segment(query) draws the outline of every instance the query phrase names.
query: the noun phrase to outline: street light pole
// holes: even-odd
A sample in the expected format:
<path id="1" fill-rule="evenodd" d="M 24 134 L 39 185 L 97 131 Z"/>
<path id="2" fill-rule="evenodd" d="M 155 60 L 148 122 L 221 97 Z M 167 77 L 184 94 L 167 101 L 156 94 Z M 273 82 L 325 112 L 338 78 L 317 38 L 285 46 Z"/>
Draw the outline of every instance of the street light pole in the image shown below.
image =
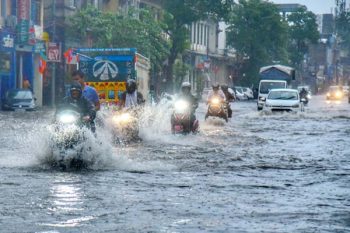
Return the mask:
<path id="1" fill-rule="evenodd" d="M 52 107 L 56 107 L 55 106 L 56 97 L 55 99 L 56 91 L 55 93 L 56 84 L 55 86 L 56 78 L 56 65 L 57 64 L 53 63 L 53 69 L 51 87 L 51 92 L 52 96 L 51 97 Z M 56 38 L 56 0 L 53 0 L 53 32 L 52 41 L 55 42 Z"/>

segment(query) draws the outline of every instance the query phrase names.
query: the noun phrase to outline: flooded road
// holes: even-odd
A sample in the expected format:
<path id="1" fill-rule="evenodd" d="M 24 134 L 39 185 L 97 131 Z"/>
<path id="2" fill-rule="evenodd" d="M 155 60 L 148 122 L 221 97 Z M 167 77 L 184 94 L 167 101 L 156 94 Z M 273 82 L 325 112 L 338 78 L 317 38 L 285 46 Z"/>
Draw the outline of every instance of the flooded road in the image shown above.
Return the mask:
<path id="1" fill-rule="evenodd" d="M 315 96 L 304 113 L 292 114 L 272 114 L 256 111 L 256 104 L 252 102 L 233 103 L 233 118 L 227 125 L 219 120 L 210 119 L 204 123 L 205 106 L 201 106 L 197 115 L 200 120 L 201 130 L 198 135 L 180 136 L 171 136 L 169 118 L 162 116 L 156 119 L 153 125 L 141 129 L 142 143 L 128 146 L 115 146 L 110 142 L 108 134 L 99 128 L 98 137 L 103 143 L 91 142 L 92 150 L 88 156 L 95 157 L 95 165 L 86 170 L 65 172 L 51 169 L 45 162 L 49 152 L 47 125 L 52 121 L 52 113 L 40 111 L 31 113 L 0 112 L 0 232 L 230 232 L 350 232 L 350 152 L 348 140 L 350 133 L 350 105 L 346 102 L 326 102 L 324 96 Z"/>

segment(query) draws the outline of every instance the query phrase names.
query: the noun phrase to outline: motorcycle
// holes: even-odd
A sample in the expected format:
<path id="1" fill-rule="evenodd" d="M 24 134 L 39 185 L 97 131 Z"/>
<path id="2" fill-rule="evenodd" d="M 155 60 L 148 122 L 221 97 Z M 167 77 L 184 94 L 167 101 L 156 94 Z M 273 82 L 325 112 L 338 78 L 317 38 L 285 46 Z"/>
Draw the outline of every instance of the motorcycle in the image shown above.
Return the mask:
<path id="1" fill-rule="evenodd" d="M 304 95 L 300 95 L 301 102 L 305 105 L 304 106 L 308 105 L 309 100 L 311 99 L 311 95 L 310 94 L 306 94 Z"/>
<path id="2" fill-rule="evenodd" d="M 112 132 L 114 141 L 117 142 L 125 141 L 127 142 L 134 141 L 138 141 L 140 140 L 139 133 L 139 121 L 137 115 L 134 111 L 118 111 L 116 112 L 115 112 L 112 118 Z"/>
<path id="3" fill-rule="evenodd" d="M 177 100 L 174 104 L 174 108 L 171 119 L 171 129 L 173 134 L 187 134 L 191 132 L 193 133 L 197 133 L 198 132 L 199 124 L 198 120 L 195 120 L 191 126 L 191 115 L 192 107 L 187 101 L 183 100 Z"/>
<path id="4" fill-rule="evenodd" d="M 84 124 L 79 113 L 73 110 L 63 110 L 56 113 L 55 117 L 55 121 L 53 131 L 51 135 L 52 149 L 54 161 L 52 161 L 52 166 L 59 167 L 64 169 L 69 168 L 81 168 L 85 166 L 82 156 L 82 152 L 83 148 L 82 145 L 85 140 L 83 128 Z"/>
<path id="5" fill-rule="evenodd" d="M 207 112 L 205 117 L 205 121 L 209 116 L 218 117 L 223 119 L 227 122 L 228 122 L 228 118 L 227 103 L 222 102 L 219 98 L 215 97 L 214 97 L 210 100 Z"/>

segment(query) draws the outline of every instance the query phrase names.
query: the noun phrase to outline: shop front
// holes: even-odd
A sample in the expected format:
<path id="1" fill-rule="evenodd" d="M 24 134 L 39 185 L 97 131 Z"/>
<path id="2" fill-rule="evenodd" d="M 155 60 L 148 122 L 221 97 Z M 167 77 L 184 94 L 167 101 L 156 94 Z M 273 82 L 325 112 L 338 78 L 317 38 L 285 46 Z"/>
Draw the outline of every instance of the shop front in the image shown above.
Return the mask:
<path id="1" fill-rule="evenodd" d="M 14 33 L 9 30 L 4 30 L 0 31 L 0 89 L 1 103 L 4 98 L 6 93 L 8 90 L 16 87 L 16 59 L 15 44 L 15 40 Z"/>

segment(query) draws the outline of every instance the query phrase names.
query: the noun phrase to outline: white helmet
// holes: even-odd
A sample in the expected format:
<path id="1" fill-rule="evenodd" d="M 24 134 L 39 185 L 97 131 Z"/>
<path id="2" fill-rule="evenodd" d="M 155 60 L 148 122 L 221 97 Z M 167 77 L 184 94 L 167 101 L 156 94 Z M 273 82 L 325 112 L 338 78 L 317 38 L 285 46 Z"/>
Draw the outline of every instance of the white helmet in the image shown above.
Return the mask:
<path id="1" fill-rule="evenodd" d="M 187 87 L 191 88 L 191 84 L 188 82 L 183 82 L 181 86 L 182 88 Z"/>

